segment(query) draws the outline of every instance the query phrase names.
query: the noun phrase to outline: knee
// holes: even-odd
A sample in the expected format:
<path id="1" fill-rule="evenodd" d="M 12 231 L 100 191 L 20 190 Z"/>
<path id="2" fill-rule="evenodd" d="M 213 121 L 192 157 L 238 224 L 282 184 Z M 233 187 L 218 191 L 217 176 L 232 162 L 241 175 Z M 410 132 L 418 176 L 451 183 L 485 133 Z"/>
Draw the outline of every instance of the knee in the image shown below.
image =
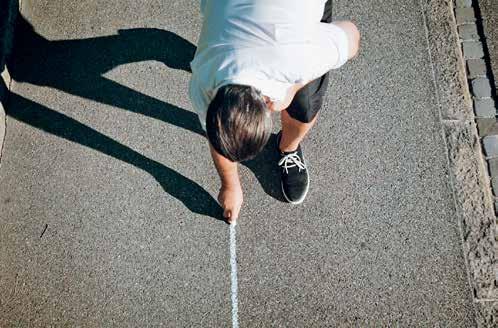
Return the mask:
<path id="1" fill-rule="evenodd" d="M 349 59 L 356 57 L 359 51 L 360 45 L 361 36 L 360 32 L 357 27 L 353 22 L 349 21 L 341 21 L 337 23 L 346 33 L 348 38 L 349 46 Z"/>
<path id="2" fill-rule="evenodd" d="M 352 36 L 352 45 L 350 48 L 350 58 L 353 58 L 357 56 L 359 51 L 360 46 L 361 36 L 360 32 L 356 25 L 353 23 L 349 23 L 351 24 Z"/>

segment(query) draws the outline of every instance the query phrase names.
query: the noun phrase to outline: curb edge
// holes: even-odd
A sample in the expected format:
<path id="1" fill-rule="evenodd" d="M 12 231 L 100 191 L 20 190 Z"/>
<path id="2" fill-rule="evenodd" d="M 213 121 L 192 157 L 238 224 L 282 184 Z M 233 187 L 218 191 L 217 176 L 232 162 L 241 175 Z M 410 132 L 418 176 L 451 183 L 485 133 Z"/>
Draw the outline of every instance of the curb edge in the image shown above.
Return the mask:
<path id="1" fill-rule="evenodd" d="M 449 185 L 452 190 L 456 216 L 453 222 L 457 225 L 460 233 L 463 253 L 469 287 L 469 294 L 473 301 L 476 326 L 481 327 L 492 327 L 497 323 L 498 309 L 498 301 L 495 297 L 495 238 L 496 222 L 493 199 L 484 155 L 480 142 L 470 87 L 467 82 L 466 65 L 457 27 L 457 20 L 463 17 L 456 17 L 456 4 L 467 3 L 472 0 L 422 0 L 428 30 L 429 50 L 432 54 L 436 94 L 439 110 L 437 114 L 441 125 L 441 133 L 446 153 L 450 179 Z"/>

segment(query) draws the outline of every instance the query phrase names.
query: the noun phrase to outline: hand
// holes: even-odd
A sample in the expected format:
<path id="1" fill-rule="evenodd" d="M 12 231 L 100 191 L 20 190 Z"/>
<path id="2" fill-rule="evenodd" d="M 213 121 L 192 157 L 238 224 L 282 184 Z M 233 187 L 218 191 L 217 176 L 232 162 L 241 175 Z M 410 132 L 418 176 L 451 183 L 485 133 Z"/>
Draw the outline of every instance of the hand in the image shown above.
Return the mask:
<path id="1" fill-rule="evenodd" d="M 235 223 L 238 217 L 243 201 L 243 195 L 242 190 L 240 186 L 228 187 L 222 186 L 219 193 L 218 198 L 219 203 L 223 209 L 223 215 L 227 220 L 231 224 Z"/>

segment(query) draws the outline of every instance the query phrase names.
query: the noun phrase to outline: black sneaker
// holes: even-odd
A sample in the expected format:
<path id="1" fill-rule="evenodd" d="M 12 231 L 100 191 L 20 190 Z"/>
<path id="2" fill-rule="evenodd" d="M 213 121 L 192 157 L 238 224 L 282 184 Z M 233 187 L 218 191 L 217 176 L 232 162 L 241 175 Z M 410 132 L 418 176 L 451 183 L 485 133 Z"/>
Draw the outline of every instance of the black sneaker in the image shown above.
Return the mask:
<path id="1" fill-rule="evenodd" d="M 281 152 L 279 147 L 281 136 L 281 131 L 277 136 L 277 148 L 280 154 L 280 159 L 278 163 L 279 167 L 282 169 L 281 176 L 281 187 L 283 195 L 288 202 L 294 204 L 299 204 L 303 202 L 309 190 L 309 177 L 307 168 L 300 145 L 297 150 L 293 152 Z"/>

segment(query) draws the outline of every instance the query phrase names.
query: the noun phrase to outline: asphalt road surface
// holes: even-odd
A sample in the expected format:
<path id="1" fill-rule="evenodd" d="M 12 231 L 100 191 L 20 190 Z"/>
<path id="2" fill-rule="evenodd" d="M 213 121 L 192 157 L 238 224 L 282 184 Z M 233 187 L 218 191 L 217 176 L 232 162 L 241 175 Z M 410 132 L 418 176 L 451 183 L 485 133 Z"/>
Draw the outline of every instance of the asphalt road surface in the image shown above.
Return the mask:
<path id="1" fill-rule="evenodd" d="M 24 0 L 12 74 L 15 81 L 7 110 L 8 128 L 0 176 L 0 326 L 105 326 L 230 327 L 233 323 L 233 297 L 229 226 L 220 220 L 220 211 L 215 200 L 220 185 L 187 95 L 189 69 L 201 23 L 198 1 L 121 1 Z M 382 326 L 431 326 L 472 327 L 474 316 L 448 175 L 448 169 L 424 21 L 419 1 L 397 1 L 339 0 L 334 4 L 334 17 L 356 20 L 363 35 L 361 56 L 331 75 L 331 84 L 318 124 L 303 144 L 311 174 L 311 188 L 307 201 L 297 207 L 281 202 L 273 138 L 262 156 L 240 167 L 246 200 L 236 229 L 238 322 L 241 327 Z"/>

